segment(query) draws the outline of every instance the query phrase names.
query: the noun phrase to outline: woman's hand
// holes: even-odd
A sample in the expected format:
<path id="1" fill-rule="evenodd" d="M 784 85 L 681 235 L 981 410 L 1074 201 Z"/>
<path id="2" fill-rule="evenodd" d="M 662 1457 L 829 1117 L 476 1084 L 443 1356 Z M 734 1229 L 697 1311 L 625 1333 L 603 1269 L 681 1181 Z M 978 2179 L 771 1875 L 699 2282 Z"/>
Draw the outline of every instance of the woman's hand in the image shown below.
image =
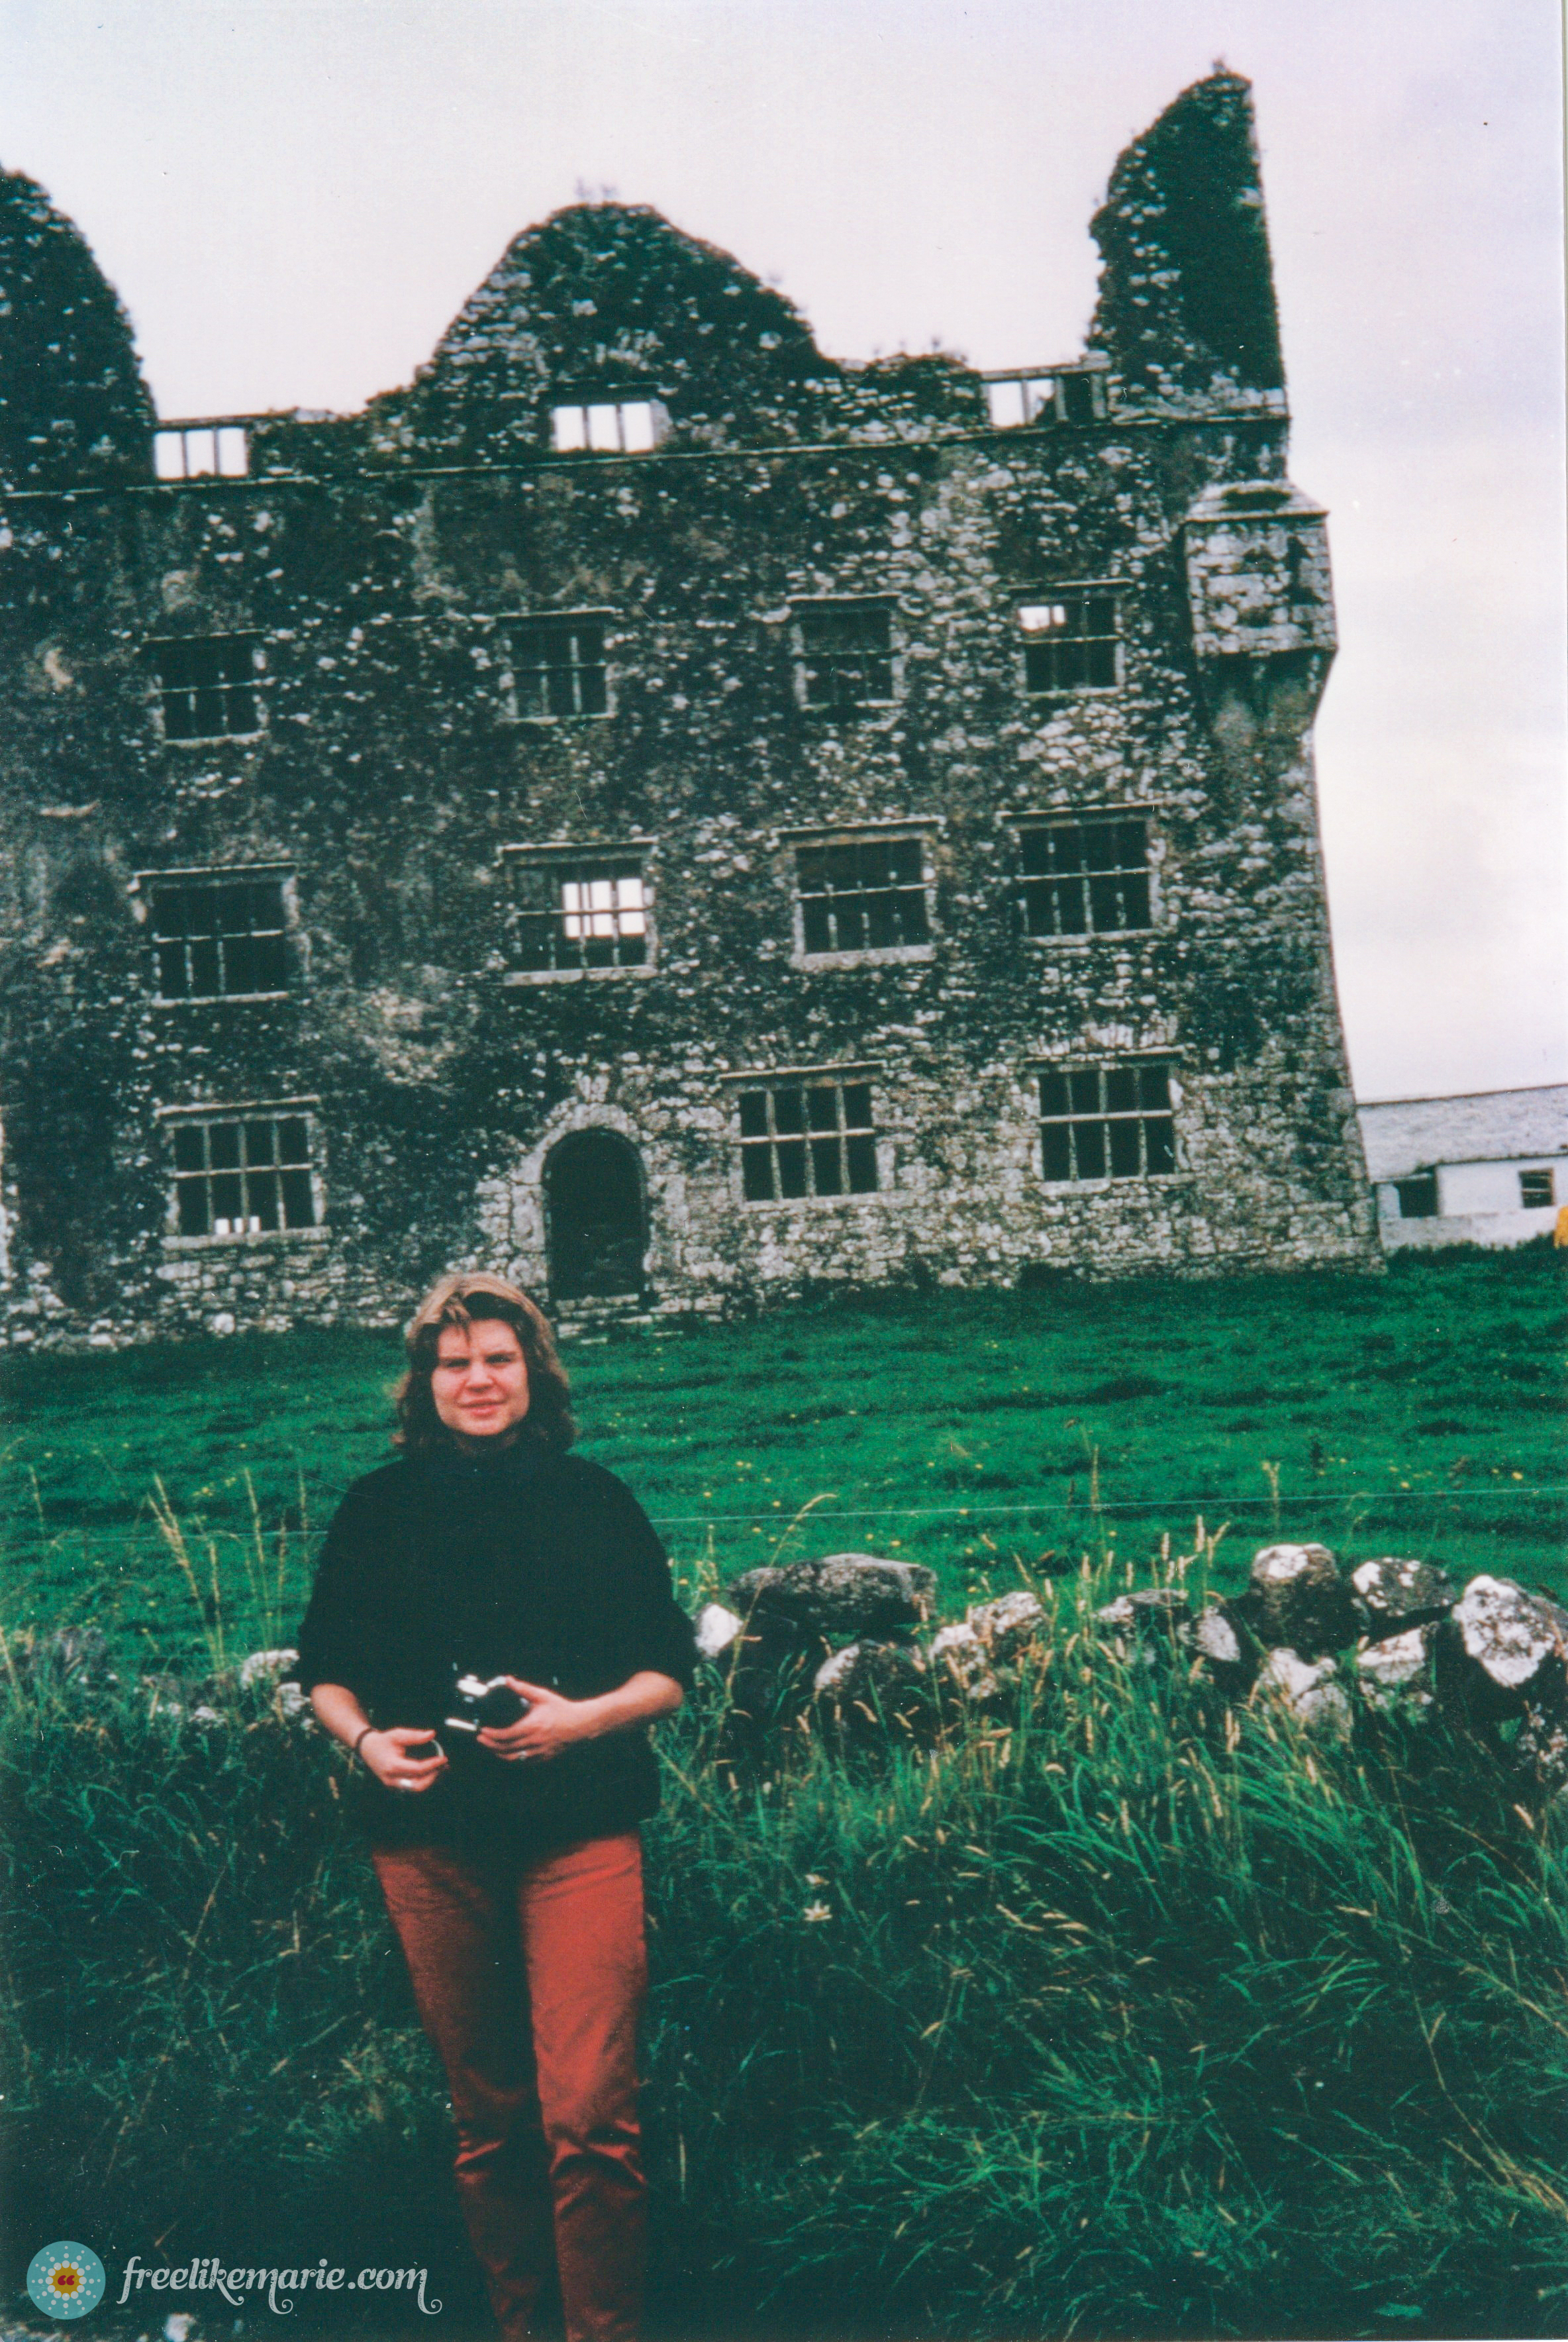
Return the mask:
<path id="1" fill-rule="evenodd" d="M 678 1682 L 654 1670 L 638 1671 L 615 1690 L 584 1700 L 568 1700 L 557 1691 L 510 1676 L 503 1678 L 514 1692 L 530 1703 L 529 1713 L 510 1726 L 484 1728 L 478 1736 L 478 1743 L 504 1761 L 553 1757 L 575 1742 L 636 1726 L 681 1706 L 684 1694 Z"/>
<path id="2" fill-rule="evenodd" d="M 382 1785 L 398 1791 L 427 1791 L 449 1761 L 427 1728 L 395 1728 L 366 1731 L 360 1742 L 358 1755 Z"/>
<path id="3" fill-rule="evenodd" d="M 507 1676 L 502 1680 L 529 1705 L 528 1713 L 509 1726 L 481 1729 L 477 1743 L 505 1761 L 553 1757 L 574 1742 L 592 1736 L 604 1726 L 594 1720 L 595 1701 L 570 1701 L 557 1691 Z"/>

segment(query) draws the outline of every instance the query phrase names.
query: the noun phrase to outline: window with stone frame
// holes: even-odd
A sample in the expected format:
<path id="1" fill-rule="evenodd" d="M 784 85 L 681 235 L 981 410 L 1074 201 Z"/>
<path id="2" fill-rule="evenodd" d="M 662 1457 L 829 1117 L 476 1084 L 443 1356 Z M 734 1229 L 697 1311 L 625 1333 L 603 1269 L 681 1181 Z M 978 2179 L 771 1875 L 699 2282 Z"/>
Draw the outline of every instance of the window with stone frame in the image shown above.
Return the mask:
<path id="1" fill-rule="evenodd" d="M 277 995 L 289 988 L 285 871 L 234 869 L 174 874 L 145 879 L 158 996 L 170 1001 Z"/>
<path id="2" fill-rule="evenodd" d="M 740 1089 L 737 1104 L 743 1193 L 746 1201 L 807 1200 L 876 1192 L 878 1180 L 871 1085 L 867 1080 L 827 1075 L 784 1077 Z"/>
<path id="3" fill-rule="evenodd" d="M 557 453 L 643 454 L 652 452 L 659 444 L 668 426 L 668 416 L 661 402 L 644 395 L 589 398 L 554 405 L 551 410 L 552 447 Z"/>
<path id="4" fill-rule="evenodd" d="M 1019 916 L 1024 935 L 1043 938 L 1137 932 L 1153 926 L 1147 820 L 1144 816 L 1116 815 L 1020 824 Z"/>
<path id="5" fill-rule="evenodd" d="M 1167 1061 L 1144 1059 L 1064 1070 L 1043 1069 L 1038 1073 L 1043 1176 L 1047 1181 L 1074 1183 L 1141 1177 L 1173 1172 L 1177 1168 L 1171 1066 Z"/>
<path id="6" fill-rule="evenodd" d="M 1555 1201 L 1554 1174 L 1551 1167 L 1521 1170 L 1518 1176 L 1521 1208 L 1540 1208 L 1552 1206 Z"/>
<path id="7" fill-rule="evenodd" d="M 808 708 L 848 715 L 865 707 L 892 704 L 896 696 L 891 609 L 876 602 L 811 602 L 794 606 L 799 645 L 798 670 L 803 701 Z"/>
<path id="8" fill-rule="evenodd" d="M 889 836 L 874 834 L 799 845 L 795 852 L 795 876 L 802 954 L 808 956 L 898 950 L 929 943 L 931 931 L 923 836 Z"/>
<path id="9" fill-rule="evenodd" d="M 602 616 L 565 615 L 515 622 L 507 631 L 508 666 L 502 679 L 514 714 L 520 718 L 540 720 L 603 716 L 609 709 L 605 623 Z"/>
<path id="10" fill-rule="evenodd" d="M 234 1236 L 307 1228 L 317 1226 L 310 1115 L 298 1109 L 258 1106 L 171 1119 L 175 1227 L 183 1236 Z"/>
<path id="11" fill-rule="evenodd" d="M 1032 697 L 1057 697 L 1084 689 L 1111 689 L 1120 683 L 1118 596 L 1112 587 L 1054 588 L 1016 606 L 1015 618 L 1022 642 L 1024 687 Z"/>
<path id="12" fill-rule="evenodd" d="M 257 653 L 260 639 L 254 632 L 156 639 L 148 646 L 148 656 L 156 678 L 165 739 L 178 742 L 255 736 L 262 727 Z"/>
<path id="13" fill-rule="evenodd" d="M 645 966 L 650 956 L 653 897 L 645 849 L 634 846 L 554 850 L 511 849 L 506 856 L 513 892 L 514 966 L 523 974 L 586 973 Z"/>

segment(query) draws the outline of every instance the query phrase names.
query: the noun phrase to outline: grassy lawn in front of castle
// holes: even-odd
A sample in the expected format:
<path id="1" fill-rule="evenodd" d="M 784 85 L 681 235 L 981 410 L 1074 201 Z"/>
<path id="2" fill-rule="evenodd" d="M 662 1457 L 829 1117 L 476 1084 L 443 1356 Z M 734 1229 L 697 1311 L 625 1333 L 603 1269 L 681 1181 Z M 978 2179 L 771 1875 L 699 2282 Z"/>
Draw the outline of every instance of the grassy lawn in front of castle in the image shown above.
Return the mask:
<path id="1" fill-rule="evenodd" d="M 1568 1476 L 1563 1453 L 1564 1296 L 1562 1258 L 1539 1243 L 1507 1253 L 1404 1254 L 1378 1279 L 1298 1276 L 1193 1283 L 1145 1279 L 1017 1292 L 826 1295 L 742 1321 L 566 1346 L 585 1453 L 625 1476 L 661 1526 L 690 1596 L 757 1562 L 854 1549 L 928 1563 L 940 1574 L 944 1608 L 1109 1549 L 1136 1569 L 1217 1536 L 1216 1580 L 1234 1584 L 1260 1542 L 1316 1536 L 1351 1560 L 1386 1552 L 1423 1554 L 1463 1575 L 1487 1568 L 1563 1592 L 1568 1586 Z M 293 1634 L 319 1536 L 347 1482 L 388 1457 L 389 1394 L 401 1363 L 395 1337 L 345 1331 L 200 1341 L 73 1357 L 13 1356 L 0 1374 L 6 1427 L 0 1456 L 0 1622 L 8 1627 L 96 1620 L 142 1666 L 186 1664 L 222 1633 L 225 1656 Z"/>

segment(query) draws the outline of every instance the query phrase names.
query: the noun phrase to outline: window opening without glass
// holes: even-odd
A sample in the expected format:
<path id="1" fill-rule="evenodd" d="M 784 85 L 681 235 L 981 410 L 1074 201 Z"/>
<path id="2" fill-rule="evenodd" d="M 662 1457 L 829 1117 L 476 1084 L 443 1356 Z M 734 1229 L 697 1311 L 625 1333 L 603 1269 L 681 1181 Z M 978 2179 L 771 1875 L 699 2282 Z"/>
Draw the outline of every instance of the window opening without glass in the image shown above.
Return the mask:
<path id="1" fill-rule="evenodd" d="M 608 706 L 604 624 L 590 617 L 531 621 L 510 629 L 512 689 L 517 716 L 531 718 L 555 718 L 604 715 Z"/>
<path id="2" fill-rule="evenodd" d="M 251 876 L 240 873 L 153 880 L 150 885 L 151 926 L 160 996 L 166 999 L 265 995 L 285 991 L 287 981 L 284 876 Z"/>
<path id="3" fill-rule="evenodd" d="M 248 430 L 240 423 L 205 422 L 165 426 L 155 432 L 153 443 L 155 476 L 161 482 L 169 482 L 211 476 L 243 477 L 248 474 Z"/>
<path id="4" fill-rule="evenodd" d="M 1111 688 L 1118 683 L 1117 607 L 1115 594 L 1103 590 L 1057 594 L 1019 606 L 1015 617 L 1023 638 L 1025 687 L 1032 696 L 1057 696 L 1080 688 Z"/>
<path id="5" fill-rule="evenodd" d="M 796 856 L 797 894 L 801 908 L 803 949 L 807 954 L 884 950 L 927 943 L 930 936 L 923 841 L 917 837 L 875 838 L 799 847 Z"/>
<path id="6" fill-rule="evenodd" d="M 1164 1063 L 1141 1062 L 1065 1071 L 1042 1071 L 1039 1076 L 1043 1172 L 1046 1180 L 1076 1182 L 1134 1177 L 1174 1171 L 1176 1167 L 1170 1066 Z"/>
<path id="7" fill-rule="evenodd" d="M 1552 1206 L 1555 1199 L 1553 1171 L 1548 1167 L 1519 1172 L 1520 1202 L 1523 1208 L 1539 1208 Z"/>
<path id="8" fill-rule="evenodd" d="M 1019 897 L 1023 932 L 1031 936 L 1045 937 L 1148 930 L 1152 924 L 1147 826 L 1142 816 L 1046 823 L 1022 828 L 1020 845 L 1022 880 Z"/>
<path id="9" fill-rule="evenodd" d="M 211 636 L 171 638 L 155 642 L 148 649 L 158 684 L 165 738 L 178 741 L 250 736 L 261 729 L 255 654 L 258 638 L 250 633 Z"/>
<path id="10" fill-rule="evenodd" d="M 795 616 L 800 633 L 802 685 L 804 701 L 808 707 L 851 711 L 863 706 L 890 703 L 894 697 L 891 614 L 884 606 L 865 605 L 796 606 Z"/>
<path id="11" fill-rule="evenodd" d="M 552 443 L 554 452 L 594 452 L 636 454 L 652 452 L 663 435 L 665 417 L 660 403 L 643 397 L 555 405 L 551 410 Z"/>
<path id="12" fill-rule="evenodd" d="M 172 1124 L 176 1226 L 182 1236 L 236 1236 L 316 1226 L 312 1178 L 308 1117 L 298 1114 L 270 1114 L 260 1111 L 242 1116 L 182 1119 Z"/>
<path id="13" fill-rule="evenodd" d="M 1055 423 L 1085 424 L 1098 420 L 1104 414 L 1103 369 L 1064 369 L 1049 372 L 1020 372 L 985 378 L 989 421 L 994 428 L 1012 428 Z"/>
<path id="14" fill-rule="evenodd" d="M 875 1192 L 878 1184 L 870 1084 L 824 1079 L 776 1084 L 741 1090 L 738 1104 L 744 1195 L 748 1201 L 807 1198 Z"/>
<path id="15" fill-rule="evenodd" d="M 1398 1204 L 1398 1216 L 1405 1219 L 1438 1216 L 1438 1186 L 1435 1171 L 1416 1174 L 1393 1183 Z"/>
<path id="16" fill-rule="evenodd" d="M 527 972 L 579 971 L 644 966 L 648 956 L 652 893 L 640 851 L 533 859 L 518 854 L 511 857 L 516 908 L 517 966 Z"/>

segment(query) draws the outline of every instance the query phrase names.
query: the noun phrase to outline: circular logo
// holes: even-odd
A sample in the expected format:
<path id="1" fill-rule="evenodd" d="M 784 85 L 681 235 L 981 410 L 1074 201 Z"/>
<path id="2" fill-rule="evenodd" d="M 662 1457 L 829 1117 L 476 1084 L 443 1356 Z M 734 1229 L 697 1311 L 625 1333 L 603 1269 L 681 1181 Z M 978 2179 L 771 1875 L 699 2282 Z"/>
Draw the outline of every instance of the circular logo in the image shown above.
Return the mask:
<path id="1" fill-rule="evenodd" d="M 103 2263 L 92 2249 L 73 2241 L 60 2241 L 48 2245 L 34 2256 L 27 2269 L 26 2290 L 35 2307 L 54 2317 L 69 2319 L 82 2317 L 97 2306 L 105 2289 L 105 2274 Z"/>

